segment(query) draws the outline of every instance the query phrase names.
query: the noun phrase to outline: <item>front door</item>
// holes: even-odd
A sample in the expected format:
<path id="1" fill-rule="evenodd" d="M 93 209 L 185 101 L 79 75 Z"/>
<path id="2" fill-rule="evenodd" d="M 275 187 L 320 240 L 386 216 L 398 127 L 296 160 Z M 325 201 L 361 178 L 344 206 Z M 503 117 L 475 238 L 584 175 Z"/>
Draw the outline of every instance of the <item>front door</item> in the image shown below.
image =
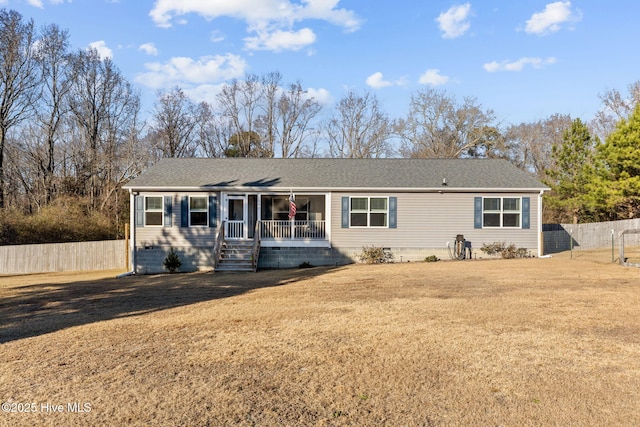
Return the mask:
<path id="1" fill-rule="evenodd" d="M 229 195 L 227 197 L 225 221 L 225 236 L 229 239 L 245 239 L 247 235 L 247 196 L 241 196 Z"/>

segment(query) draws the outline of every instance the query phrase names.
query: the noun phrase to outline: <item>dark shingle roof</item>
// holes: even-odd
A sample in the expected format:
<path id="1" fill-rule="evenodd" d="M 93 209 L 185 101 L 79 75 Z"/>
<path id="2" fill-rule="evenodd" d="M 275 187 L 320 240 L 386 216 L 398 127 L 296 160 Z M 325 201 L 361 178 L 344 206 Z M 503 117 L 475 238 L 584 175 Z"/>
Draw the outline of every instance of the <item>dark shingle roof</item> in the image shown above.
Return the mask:
<path id="1" fill-rule="evenodd" d="M 128 183 L 124 188 L 135 190 L 161 189 L 166 190 L 193 189 L 241 189 L 256 188 L 276 190 L 327 189 L 420 189 L 514 189 L 540 190 L 548 188 L 533 177 L 506 160 L 498 159 L 329 159 L 325 158 L 307 159 L 272 159 L 232 158 L 216 159 L 174 158 L 164 159 Z M 446 187 L 442 185 L 444 178 L 447 183 Z"/>

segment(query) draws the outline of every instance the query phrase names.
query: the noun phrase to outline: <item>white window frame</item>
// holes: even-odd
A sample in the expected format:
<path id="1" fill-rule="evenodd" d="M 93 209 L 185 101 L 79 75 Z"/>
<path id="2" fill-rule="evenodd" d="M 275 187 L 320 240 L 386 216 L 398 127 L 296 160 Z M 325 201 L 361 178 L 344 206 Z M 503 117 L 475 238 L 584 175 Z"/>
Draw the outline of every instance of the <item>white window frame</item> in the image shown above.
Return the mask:
<path id="1" fill-rule="evenodd" d="M 208 196 L 194 196 L 190 195 L 188 202 L 188 219 L 189 227 L 209 227 L 209 205 Z M 206 224 L 202 224 L 192 225 L 192 219 L 191 212 L 206 212 Z M 191 202 L 192 198 L 198 198 L 205 199 L 205 209 L 192 209 Z"/>
<path id="2" fill-rule="evenodd" d="M 390 214 L 389 203 L 389 196 L 350 196 L 349 201 L 349 228 L 374 228 L 376 229 L 389 228 L 389 218 Z M 351 216 L 353 213 L 360 214 L 366 213 L 367 222 L 366 226 L 352 225 Z M 372 212 L 373 214 L 380 213 L 385 213 L 385 225 L 381 226 L 377 225 L 371 225 L 371 216 Z M 367 210 L 352 210 L 352 199 L 367 199 Z M 371 205 L 371 199 L 385 199 L 386 203 L 386 210 L 372 210 Z"/>
<path id="3" fill-rule="evenodd" d="M 164 227 L 164 196 L 146 195 L 148 196 L 144 196 L 144 227 Z M 161 224 L 147 224 L 147 212 L 159 212 L 161 215 Z M 150 198 L 161 198 L 161 209 L 147 209 L 147 200 Z"/>
<path id="4" fill-rule="evenodd" d="M 498 228 L 517 229 L 521 229 L 522 227 L 523 210 L 522 203 L 522 197 L 499 196 L 495 197 L 491 197 L 487 196 L 482 198 L 482 228 Z M 488 225 L 485 224 L 485 213 L 495 214 L 499 215 L 500 224 L 498 226 Z M 518 225 L 514 226 L 504 226 L 504 214 L 518 214 Z M 500 210 L 485 210 L 485 199 L 500 199 Z M 504 199 L 518 199 L 519 210 L 506 210 L 504 207 Z"/>

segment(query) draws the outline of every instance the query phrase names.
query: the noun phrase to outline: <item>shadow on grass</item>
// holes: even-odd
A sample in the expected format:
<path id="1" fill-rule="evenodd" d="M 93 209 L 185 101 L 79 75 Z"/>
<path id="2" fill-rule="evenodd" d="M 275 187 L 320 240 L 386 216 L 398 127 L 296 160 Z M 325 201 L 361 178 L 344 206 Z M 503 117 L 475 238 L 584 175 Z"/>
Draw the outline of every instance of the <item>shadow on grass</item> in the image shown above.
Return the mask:
<path id="1" fill-rule="evenodd" d="M 57 284 L 37 284 L 3 289 L 5 296 L 0 299 L 0 343 L 8 342 L 41 335 L 71 327 L 107 320 L 135 316 L 166 309 L 207 301 L 240 295 L 253 290 L 284 285 L 324 274 L 335 267 L 317 267 L 308 269 L 270 270 L 255 273 L 223 274 L 206 273 L 170 274 L 150 276 L 138 276 Z"/>

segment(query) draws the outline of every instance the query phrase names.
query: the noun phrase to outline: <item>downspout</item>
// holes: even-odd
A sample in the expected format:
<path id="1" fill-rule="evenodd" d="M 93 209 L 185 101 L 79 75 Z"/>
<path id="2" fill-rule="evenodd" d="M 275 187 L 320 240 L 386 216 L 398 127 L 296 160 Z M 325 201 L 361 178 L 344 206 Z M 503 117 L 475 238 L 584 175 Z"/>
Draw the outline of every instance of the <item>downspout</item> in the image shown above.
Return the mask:
<path id="1" fill-rule="evenodd" d="M 121 278 L 135 274 L 136 266 L 136 250 L 135 252 L 136 243 L 135 212 L 135 196 L 133 193 L 132 189 L 129 189 L 130 197 L 130 241 L 129 245 L 130 257 L 130 271 L 116 276 L 117 278 Z"/>

